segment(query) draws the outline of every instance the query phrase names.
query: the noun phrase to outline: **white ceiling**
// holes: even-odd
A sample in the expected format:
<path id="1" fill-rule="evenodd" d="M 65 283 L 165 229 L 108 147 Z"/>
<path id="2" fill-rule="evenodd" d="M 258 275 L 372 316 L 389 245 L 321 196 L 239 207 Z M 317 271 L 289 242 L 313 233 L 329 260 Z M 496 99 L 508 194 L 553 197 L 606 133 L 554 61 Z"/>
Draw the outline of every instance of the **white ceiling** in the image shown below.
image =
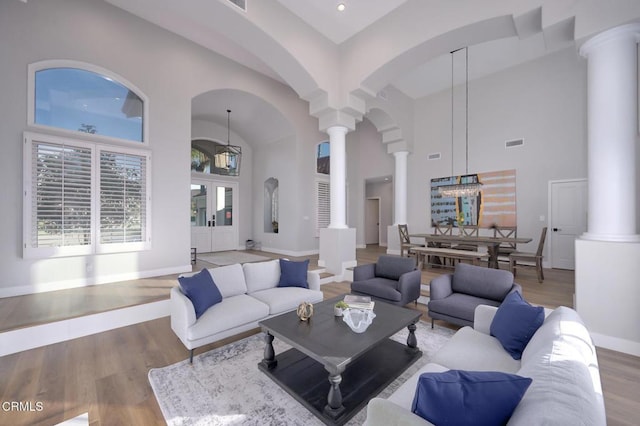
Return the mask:
<path id="1" fill-rule="evenodd" d="M 171 7 L 157 7 L 156 0 L 105 0 L 115 5 L 259 72 L 284 83 L 280 77 L 262 61 L 235 42 L 211 27 L 194 25 L 193 11 L 187 3 L 169 3 Z M 274 108 L 259 99 L 237 91 L 219 91 L 193 101 L 193 118 L 207 119 L 226 126 L 226 108 L 232 108 L 232 126 L 249 144 L 253 141 L 266 143 L 278 140 L 290 135 L 291 129 L 285 118 L 278 115 Z M 341 43 L 371 25 L 387 14 L 404 4 L 408 0 L 276 0 L 282 5 L 335 43 Z M 469 76 L 471 80 L 529 61 L 559 49 L 569 47 L 566 43 L 548 45 L 541 31 L 522 39 L 513 37 L 471 46 L 469 50 Z M 451 87 L 451 54 L 445 54 L 421 65 L 394 80 L 390 84 L 411 98 L 417 99 Z M 346 9 L 342 13 L 337 10 L 338 3 L 345 3 Z M 266 129 L 272 129 L 273 133 L 265 133 Z"/>
<path id="2" fill-rule="evenodd" d="M 283 5 L 333 42 L 339 44 L 343 42 L 378 20 L 407 1 L 408 0 L 277 0 Z M 345 9 L 341 12 L 336 9 L 339 4 L 345 4 Z"/>

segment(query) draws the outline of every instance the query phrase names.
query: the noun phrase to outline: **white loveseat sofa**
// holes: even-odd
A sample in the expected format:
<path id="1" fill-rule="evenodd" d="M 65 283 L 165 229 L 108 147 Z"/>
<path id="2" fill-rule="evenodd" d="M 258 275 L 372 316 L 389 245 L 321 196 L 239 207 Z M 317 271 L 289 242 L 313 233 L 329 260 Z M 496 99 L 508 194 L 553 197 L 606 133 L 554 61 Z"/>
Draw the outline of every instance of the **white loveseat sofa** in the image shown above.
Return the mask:
<path id="1" fill-rule="evenodd" d="M 474 327 L 462 327 L 436 354 L 430 362 L 413 375 L 387 399 L 375 398 L 368 403 L 366 426 L 431 425 L 431 423 L 412 413 L 411 407 L 419 377 L 424 372 L 441 372 L 451 369 L 477 371 L 499 371 L 532 378 L 532 383 L 510 418 L 508 425 L 606 425 L 606 417 L 595 348 L 588 332 L 575 310 L 565 307 L 545 311 L 546 317 L 542 326 L 537 330 L 523 352 L 521 360 L 515 360 L 505 351 L 497 339 L 490 335 L 490 326 L 497 308 L 481 304 L 475 309 Z"/>
<path id="2" fill-rule="evenodd" d="M 301 302 L 317 303 L 323 300 L 323 294 L 320 289 L 319 274 L 312 271 L 307 272 L 308 288 L 294 287 L 278 287 L 280 276 L 280 261 L 276 259 L 271 261 L 241 264 L 236 264 L 208 269 L 223 298 L 221 302 L 207 309 L 197 320 L 192 302 L 184 295 L 179 286 L 172 287 L 170 296 L 171 314 L 171 328 L 190 352 L 190 359 L 193 359 L 193 349 L 257 327 L 259 321 L 296 309 Z"/>

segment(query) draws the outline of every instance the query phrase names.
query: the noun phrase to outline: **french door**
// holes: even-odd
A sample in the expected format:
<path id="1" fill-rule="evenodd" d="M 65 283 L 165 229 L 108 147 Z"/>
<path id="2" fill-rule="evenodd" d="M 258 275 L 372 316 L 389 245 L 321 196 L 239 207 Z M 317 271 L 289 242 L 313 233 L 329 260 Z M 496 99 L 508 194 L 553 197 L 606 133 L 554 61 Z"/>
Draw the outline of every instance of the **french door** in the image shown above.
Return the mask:
<path id="1" fill-rule="evenodd" d="M 238 246 L 238 185 L 234 182 L 211 181 L 200 179 L 192 179 L 190 190 L 191 233 L 191 246 L 196 248 L 199 253 L 230 250 L 235 250 Z"/>

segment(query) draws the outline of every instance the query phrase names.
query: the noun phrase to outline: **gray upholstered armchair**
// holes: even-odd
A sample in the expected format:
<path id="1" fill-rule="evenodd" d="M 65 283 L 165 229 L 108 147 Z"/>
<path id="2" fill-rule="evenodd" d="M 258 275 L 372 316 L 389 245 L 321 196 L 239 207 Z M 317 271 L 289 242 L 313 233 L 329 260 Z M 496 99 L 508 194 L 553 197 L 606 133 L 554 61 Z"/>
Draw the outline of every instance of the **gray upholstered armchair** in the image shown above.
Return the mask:
<path id="1" fill-rule="evenodd" d="M 434 319 L 438 319 L 462 326 L 473 326 L 475 307 L 481 304 L 495 306 L 499 306 L 507 295 L 514 291 L 522 292 L 521 285 L 514 283 L 514 275 L 508 271 L 471 265 L 459 262 L 456 266 L 454 273 L 442 275 L 433 279 L 430 283 L 430 300 L 428 304 L 428 313 L 432 320 L 432 328 Z"/>
<path id="2" fill-rule="evenodd" d="M 402 306 L 418 299 L 420 295 L 421 279 L 421 272 L 416 267 L 416 260 L 412 258 L 384 255 L 378 258 L 378 263 L 356 266 L 353 271 L 353 281 L 351 285 L 352 294 L 368 295 L 375 299 Z"/>

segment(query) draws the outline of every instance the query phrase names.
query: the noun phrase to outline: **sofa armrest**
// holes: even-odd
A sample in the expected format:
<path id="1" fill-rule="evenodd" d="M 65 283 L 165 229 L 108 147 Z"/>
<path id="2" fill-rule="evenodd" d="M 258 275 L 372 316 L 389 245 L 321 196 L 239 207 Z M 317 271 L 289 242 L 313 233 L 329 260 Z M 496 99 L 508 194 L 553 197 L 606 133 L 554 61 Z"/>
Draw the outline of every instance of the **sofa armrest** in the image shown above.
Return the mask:
<path id="1" fill-rule="evenodd" d="M 508 294 L 510 294 L 514 292 L 519 292 L 521 296 L 522 294 L 523 296 L 523 291 L 521 285 L 517 284 L 518 283 L 513 283 L 513 285 L 511 289 Z"/>
<path id="2" fill-rule="evenodd" d="M 319 291 L 320 289 L 320 275 L 318 272 L 312 271 L 308 271 L 307 274 L 307 278 L 308 288 L 312 290 L 316 290 Z"/>
<path id="3" fill-rule="evenodd" d="M 438 300 L 446 298 L 452 294 L 452 284 L 453 274 L 446 274 L 437 277 L 431 280 L 430 285 L 430 300 Z"/>
<path id="4" fill-rule="evenodd" d="M 410 298 L 410 300 L 416 300 L 420 296 L 421 278 L 421 270 L 414 270 L 403 274 L 399 277 L 398 286 L 398 290 L 403 296 L 404 301 L 408 299 L 404 295 L 408 295 Z"/>
<path id="5" fill-rule="evenodd" d="M 360 281 L 375 278 L 375 264 L 367 264 L 363 265 L 359 265 L 353 268 L 353 281 Z"/>
<path id="6" fill-rule="evenodd" d="M 490 327 L 496 312 L 498 308 L 493 306 L 487 305 L 479 305 L 475 307 L 474 316 L 474 322 L 473 329 L 484 334 L 490 335 Z"/>
<path id="7" fill-rule="evenodd" d="M 364 425 L 369 426 L 428 426 L 433 424 L 414 414 L 410 411 L 388 400 L 380 398 L 372 398 L 367 405 L 367 418 Z"/>
<path id="8" fill-rule="evenodd" d="M 192 349 L 187 346 L 187 329 L 196 322 L 195 310 L 191 301 L 184 295 L 178 286 L 171 288 L 170 297 L 170 306 L 171 328 L 185 345 L 188 349 Z"/>

